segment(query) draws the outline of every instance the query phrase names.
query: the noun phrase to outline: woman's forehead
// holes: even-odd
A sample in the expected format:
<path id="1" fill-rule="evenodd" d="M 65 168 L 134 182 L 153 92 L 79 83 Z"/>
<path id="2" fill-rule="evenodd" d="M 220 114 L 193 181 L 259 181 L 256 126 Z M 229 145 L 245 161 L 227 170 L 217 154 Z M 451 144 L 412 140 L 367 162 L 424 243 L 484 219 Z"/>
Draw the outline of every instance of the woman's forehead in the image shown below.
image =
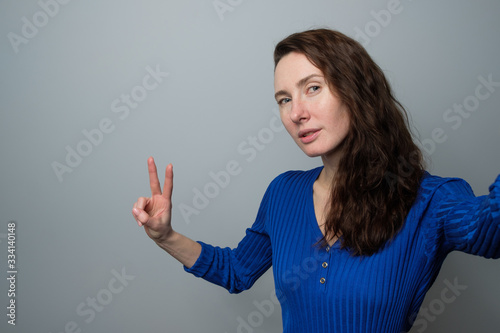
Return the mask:
<path id="1" fill-rule="evenodd" d="M 294 53 L 290 53 L 283 57 L 278 63 L 275 70 L 274 75 L 275 86 L 280 85 L 287 85 L 294 84 L 298 83 L 298 81 L 303 79 L 314 74 L 317 77 L 323 77 L 322 71 L 312 64 L 306 56 L 300 53 Z"/>

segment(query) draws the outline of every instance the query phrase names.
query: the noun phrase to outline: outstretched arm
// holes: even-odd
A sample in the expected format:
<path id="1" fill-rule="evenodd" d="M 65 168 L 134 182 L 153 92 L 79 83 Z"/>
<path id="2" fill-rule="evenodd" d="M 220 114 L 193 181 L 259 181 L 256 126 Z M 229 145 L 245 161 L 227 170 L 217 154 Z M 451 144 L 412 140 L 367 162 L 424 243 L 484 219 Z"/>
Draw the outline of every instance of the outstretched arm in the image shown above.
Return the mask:
<path id="1" fill-rule="evenodd" d="M 174 231 L 171 225 L 171 216 L 172 206 L 171 199 L 173 187 L 173 167 L 171 163 L 166 167 L 163 193 L 161 189 L 157 173 L 157 169 L 153 157 L 147 158 L 151 193 L 151 197 L 140 197 L 133 206 L 132 213 L 139 226 L 143 227 L 149 237 L 159 246 L 188 268 L 192 267 L 200 255 L 201 251 L 201 245 L 185 236 Z"/>
<path id="2" fill-rule="evenodd" d="M 489 258 L 500 258 L 500 174 L 496 180 L 489 188 L 490 192 L 489 195 L 475 197 L 472 190 L 466 182 L 462 180 L 449 182 L 440 188 L 434 195 L 433 203 L 430 210 L 433 214 L 438 226 L 442 226 L 444 240 L 443 248 L 447 253 L 456 250 Z"/>

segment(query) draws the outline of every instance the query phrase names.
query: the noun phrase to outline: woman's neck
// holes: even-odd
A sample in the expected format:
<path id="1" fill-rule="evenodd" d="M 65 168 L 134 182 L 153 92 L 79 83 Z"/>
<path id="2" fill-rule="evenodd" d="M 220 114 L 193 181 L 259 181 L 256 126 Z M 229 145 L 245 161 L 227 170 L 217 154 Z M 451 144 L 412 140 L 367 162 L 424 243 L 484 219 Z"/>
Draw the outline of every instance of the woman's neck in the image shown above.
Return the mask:
<path id="1" fill-rule="evenodd" d="M 336 173 L 338 169 L 338 163 L 339 158 L 322 156 L 323 165 L 324 167 L 317 180 L 318 185 L 319 185 L 324 188 L 329 189 L 330 189 L 331 186 Z"/>

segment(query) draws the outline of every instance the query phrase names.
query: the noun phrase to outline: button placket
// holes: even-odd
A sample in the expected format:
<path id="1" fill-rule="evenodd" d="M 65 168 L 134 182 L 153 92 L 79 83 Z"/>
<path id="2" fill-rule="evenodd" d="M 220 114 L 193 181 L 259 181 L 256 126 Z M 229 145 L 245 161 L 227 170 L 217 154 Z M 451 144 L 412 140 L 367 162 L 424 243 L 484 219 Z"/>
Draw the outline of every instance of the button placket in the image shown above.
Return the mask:
<path id="1" fill-rule="evenodd" d="M 326 287 L 326 283 L 328 275 L 328 271 L 327 269 L 329 265 L 327 261 L 323 261 L 321 264 L 321 275 L 320 273 L 321 278 L 319 279 L 319 283 Z M 330 253 L 331 247 L 329 246 L 328 245 L 325 249 L 328 255 L 328 259 L 325 260 L 329 260 L 331 256 L 331 251 Z"/>

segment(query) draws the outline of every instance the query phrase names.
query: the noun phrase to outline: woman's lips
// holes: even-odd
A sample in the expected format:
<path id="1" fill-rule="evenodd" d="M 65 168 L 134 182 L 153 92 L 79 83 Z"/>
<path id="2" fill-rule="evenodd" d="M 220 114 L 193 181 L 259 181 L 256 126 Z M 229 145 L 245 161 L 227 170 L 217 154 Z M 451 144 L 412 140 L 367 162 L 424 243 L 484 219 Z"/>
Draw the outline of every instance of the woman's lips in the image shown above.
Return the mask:
<path id="1" fill-rule="evenodd" d="M 319 134 L 320 133 L 320 129 L 307 129 L 299 132 L 299 139 L 300 139 L 302 143 L 306 144 L 311 142 L 315 140 Z"/>

